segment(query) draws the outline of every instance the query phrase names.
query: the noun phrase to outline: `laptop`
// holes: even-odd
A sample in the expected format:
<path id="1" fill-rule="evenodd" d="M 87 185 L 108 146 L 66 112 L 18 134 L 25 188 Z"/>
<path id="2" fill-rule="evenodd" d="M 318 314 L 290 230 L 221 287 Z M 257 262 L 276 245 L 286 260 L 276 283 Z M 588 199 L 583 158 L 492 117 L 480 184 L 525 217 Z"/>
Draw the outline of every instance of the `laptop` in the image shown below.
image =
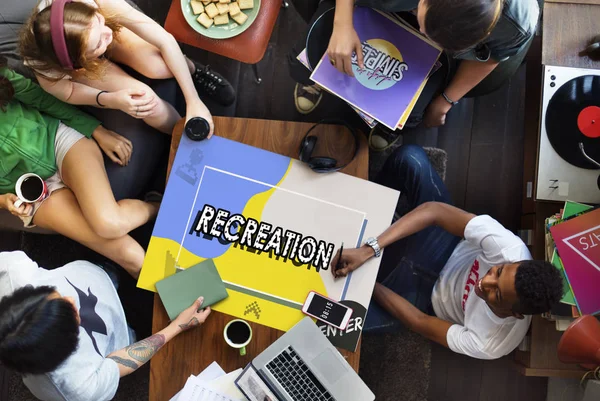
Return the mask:
<path id="1" fill-rule="evenodd" d="M 310 318 L 306 317 L 276 341 L 252 361 L 236 381 L 236 384 L 250 401 L 373 401 L 375 396 L 358 375 Z"/>

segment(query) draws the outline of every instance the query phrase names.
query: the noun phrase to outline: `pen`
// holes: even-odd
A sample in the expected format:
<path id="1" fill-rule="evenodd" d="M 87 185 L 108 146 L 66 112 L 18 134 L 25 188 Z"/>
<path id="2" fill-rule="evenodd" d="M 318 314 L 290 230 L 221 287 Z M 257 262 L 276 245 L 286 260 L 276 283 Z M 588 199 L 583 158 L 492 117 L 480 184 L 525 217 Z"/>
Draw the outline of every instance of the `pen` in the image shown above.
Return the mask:
<path id="1" fill-rule="evenodd" d="M 340 250 L 339 257 L 337 263 L 336 263 L 334 272 L 337 277 L 337 271 L 340 267 L 342 263 L 341 264 L 342 259 L 342 255 L 344 246 L 343 241 L 340 248 Z"/>

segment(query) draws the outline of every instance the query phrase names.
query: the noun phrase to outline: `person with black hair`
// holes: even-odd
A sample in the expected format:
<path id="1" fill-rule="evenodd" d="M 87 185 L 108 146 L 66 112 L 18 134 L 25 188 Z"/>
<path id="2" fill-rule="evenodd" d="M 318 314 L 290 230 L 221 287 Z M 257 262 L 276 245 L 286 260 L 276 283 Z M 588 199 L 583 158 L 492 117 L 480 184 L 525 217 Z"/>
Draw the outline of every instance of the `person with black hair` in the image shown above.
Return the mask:
<path id="1" fill-rule="evenodd" d="M 340 269 L 333 270 L 335 278 L 342 277 L 357 269 L 372 257 L 381 257 L 382 249 L 387 248 L 378 273 L 373 302 L 369 306 L 364 331 L 391 331 L 403 325 L 456 352 L 482 359 L 499 358 L 513 351 L 526 335 L 532 315 L 549 311 L 563 296 L 563 280 L 560 272 L 548 262 L 532 260 L 529 250 L 522 240 L 488 215 L 477 216 L 450 205 L 450 196 L 443 182 L 432 166 L 424 150 L 417 145 L 404 145 L 393 151 L 376 182 L 398 190 L 406 197 L 409 210 L 378 237 L 368 239 L 364 245 L 355 249 L 344 249 Z M 340 257 L 338 253 L 330 263 L 336 267 Z"/>
<path id="2" fill-rule="evenodd" d="M 476 96 L 478 92 L 472 90 L 485 79 L 489 91 L 498 88 L 503 81 L 515 72 L 520 63 L 507 63 L 508 59 L 518 54 L 523 57 L 528 48 L 535 32 L 539 16 L 538 0 L 300 0 L 293 3 L 310 26 L 329 9 L 335 7 L 334 25 L 326 53 L 330 63 L 342 72 L 352 76 L 351 54 L 356 53 L 358 64 L 362 65 L 363 54 L 361 44 L 353 25 L 352 14 L 355 5 L 369 7 L 387 12 L 399 13 L 416 20 L 413 24 L 426 36 L 441 47 L 450 58 L 460 61 L 456 69 L 438 71 L 434 76 L 448 73 L 449 83 L 444 79 L 431 79 L 411 115 L 412 119 L 418 122 L 425 109 L 424 120 L 429 127 L 443 125 L 448 110 L 465 95 Z M 298 111 L 304 115 L 313 111 L 321 100 L 322 90 L 310 80 L 310 72 L 295 58 L 306 45 L 307 32 L 299 41 L 288 58 L 291 76 L 297 83 L 294 95 Z M 494 77 L 490 76 L 495 69 Z"/>
<path id="3" fill-rule="evenodd" d="M 136 342 L 134 333 L 128 327 L 123 309 L 111 279 L 101 267 L 85 261 L 76 261 L 51 271 L 40 268 L 22 252 L 2 252 L 0 256 L 0 292 L 3 296 L 0 300 L 0 364 L 22 375 L 23 382 L 35 396 L 41 400 L 99 401 L 112 399 L 116 392 L 120 378 L 133 372 L 150 360 L 163 345 L 181 332 L 202 324 L 211 312 L 209 307 L 202 309 L 202 297 L 185 310 L 164 329 L 145 339 Z"/>

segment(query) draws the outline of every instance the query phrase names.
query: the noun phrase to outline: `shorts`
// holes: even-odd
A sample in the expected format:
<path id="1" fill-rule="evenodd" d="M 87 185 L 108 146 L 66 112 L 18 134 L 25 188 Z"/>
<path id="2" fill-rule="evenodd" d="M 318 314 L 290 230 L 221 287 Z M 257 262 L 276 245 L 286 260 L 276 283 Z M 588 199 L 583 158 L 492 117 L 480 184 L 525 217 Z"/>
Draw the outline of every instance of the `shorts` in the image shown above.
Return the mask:
<path id="1" fill-rule="evenodd" d="M 54 191 L 67 187 L 62 180 L 62 163 L 68 151 L 81 139 L 86 137 L 74 129 L 67 126 L 60 122 L 56 133 L 54 146 L 55 150 L 55 156 L 57 171 L 54 175 L 45 180 L 48 187 L 49 197 Z M 32 222 L 36 212 L 44 201 L 44 200 L 33 203 L 33 211 L 30 216 L 20 217 L 26 228 L 36 227 Z"/>

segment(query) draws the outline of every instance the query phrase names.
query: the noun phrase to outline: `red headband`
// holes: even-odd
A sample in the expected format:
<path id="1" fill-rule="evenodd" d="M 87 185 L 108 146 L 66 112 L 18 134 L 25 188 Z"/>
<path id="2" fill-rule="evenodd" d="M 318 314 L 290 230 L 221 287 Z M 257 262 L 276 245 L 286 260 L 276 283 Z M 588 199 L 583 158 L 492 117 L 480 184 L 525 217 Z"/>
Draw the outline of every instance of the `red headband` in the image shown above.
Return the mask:
<path id="1" fill-rule="evenodd" d="M 50 28 L 52 42 L 55 53 L 62 67 L 68 70 L 73 70 L 73 65 L 67 49 L 66 41 L 64 31 L 64 8 L 66 3 L 69 3 L 73 0 L 54 0 L 51 5 Z"/>

